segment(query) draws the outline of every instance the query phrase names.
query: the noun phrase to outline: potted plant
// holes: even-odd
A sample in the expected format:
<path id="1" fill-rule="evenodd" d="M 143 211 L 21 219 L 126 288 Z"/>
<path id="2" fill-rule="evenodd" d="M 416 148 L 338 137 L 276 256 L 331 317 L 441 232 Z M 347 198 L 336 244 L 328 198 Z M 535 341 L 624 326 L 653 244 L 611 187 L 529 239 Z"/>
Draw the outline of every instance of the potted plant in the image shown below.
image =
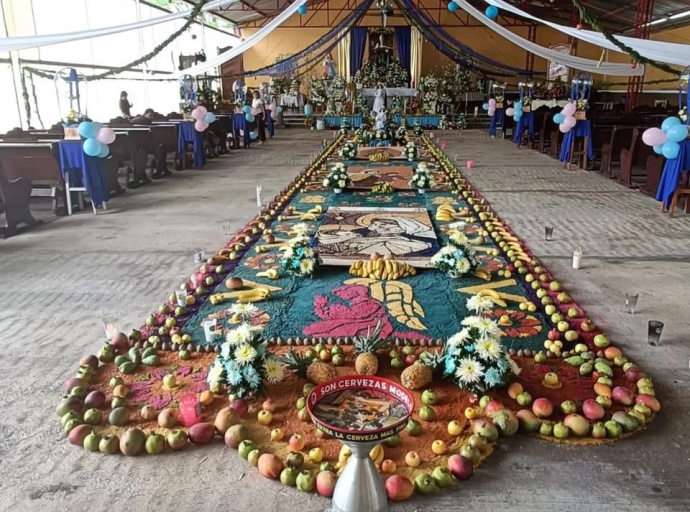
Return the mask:
<path id="1" fill-rule="evenodd" d="M 79 123 L 83 120 L 83 116 L 82 116 L 76 111 L 72 109 L 65 116 L 63 121 L 63 125 L 64 135 L 65 140 L 80 140 L 80 136 L 78 130 Z"/>
<path id="2" fill-rule="evenodd" d="M 332 188 L 336 194 L 340 194 L 350 183 L 351 181 L 346 171 L 345 165 L 341 163 L 336 163 L 330 168 L 329 173 L 323 182 L 324 187 Z"/>

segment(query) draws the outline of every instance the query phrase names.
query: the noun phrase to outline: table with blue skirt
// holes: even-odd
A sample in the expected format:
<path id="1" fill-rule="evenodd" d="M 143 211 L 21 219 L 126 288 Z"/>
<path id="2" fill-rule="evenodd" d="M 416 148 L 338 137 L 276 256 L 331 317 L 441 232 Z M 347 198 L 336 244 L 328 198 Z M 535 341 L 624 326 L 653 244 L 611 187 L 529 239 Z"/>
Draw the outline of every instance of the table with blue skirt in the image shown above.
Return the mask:
<path id="1" fill-rule="evenodd" d="M 406 127 L 411 128 L 415 126 L 420 126 L 423 128 L 438 128 L 441 120 L 441 116 L 405 116 L 405 123 Z M 396 124 L 402 124 L 402 116 L 398 114 L 394 115 L 394 120 Z"/>
<path id="2" fill-rule="evenodd" d="M 496 108 L 493 116 L 491 117 L 489 129 L 489 134 L 492 138 L 496 136 L 497 127 L 500 126 L 501 131 L 505 134 L 506 124 L 506 116 L 504 108 Z"/>
<path id="3" fill-rule="evenodd" d="M 322 119 L 324 119 L 325 125 L 327 129 L 340 129 L 343 120 L 348 121 L 349 127 L 355 129 L 361 127 L 362 123 L 362 116 L 326 116 Z"/>
<path id="4" fill-rule="evenodd" d="M 591 122 L 586 120 L 578 120 L 575 126 L 567 133 L 564 136 L 559 156 L 559 160 L 569 165 L 571 161 L 572 153 L 575 141 L 579 138 L 585 138 L 584 142 L 586 146 L 585 153 L 586 156 L 583 164 L 583 168 L 586 169 L 588 160 L 593 160 L 594 156 L 592 140 L 592 135 Z"/>
<path id="5" fill-rule="evenodd" d="M 195 123 L 190 121 L 183 121 L 179 123 L 178 132 L 178 151 L 179 157 L 184 163 L 186 160 L 186 150 L 187 144 L 192 144 L 192 162 L 195 167 L 202 167 L 206 162 L 204 150 L 204 136 L 203 132 L 198 132 L 195 128 Z"/>
<path id="6" fill-rule="evenodd" d="M 513 142 L 519 147 L 522 143 L 522 138 L 524 130 L 529 129 L 528 138 L 528 142 L 533 142 L 535 134 L 535 117 L 533 112 L 524 112 L 518 121 L 514 132 Z"/>
<path id="7" fill-rule="evenodd" d="M 233 145 L 235 148 L 239 147 L 240 132 L 243 132 L 243 145 L 245 148 L 249 148 L 251 144 L 251 140 L 250 133 L 249 124 L 246 120 L 246 113 L 233 113 Z"/>
<path id="8" fill-rule="evenodd" d="M 84 189 L 77 192 L 86 191 L 90 197 L 94 211 L 100 206 L 104 207 L 109 198 L 108 190 L 101 166 L 100 158 L 88 156 L 84 153 L 81 140 L 61 140 L 58 145 L 59 149 L 59 163 L 64 181 L 69 189 Z M 68 189 L 68 210 L 71 215 L 71 200 Z"/>
<path id="9" fill-rule="evenodd" d="M 663 208 L 668 208 L 671 202 L 674 193 L 679 186 L 680 176 L 683 171 L 690 171 L 690 139 L 680 142 L 680 151 L 678 157 L 672 160 L 666 160 L 664 166 L 656 195 L 656 199 L 663 202 Z"/>

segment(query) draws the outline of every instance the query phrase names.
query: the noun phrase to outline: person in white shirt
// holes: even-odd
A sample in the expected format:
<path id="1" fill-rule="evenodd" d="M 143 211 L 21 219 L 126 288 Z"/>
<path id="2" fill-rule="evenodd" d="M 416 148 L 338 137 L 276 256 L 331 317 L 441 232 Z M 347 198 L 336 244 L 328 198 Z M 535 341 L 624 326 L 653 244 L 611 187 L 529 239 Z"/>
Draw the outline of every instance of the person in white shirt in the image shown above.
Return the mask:
<path id="1" fill-rule="evenodd" d="M 261 96 L 260 92 L 256 89 L 253 93 L 252 108 L 255 112 L 255 119 L 257 123 L 260 142 L 259 143 L 260 145 L 266 143 L 265 110 L 265 103 Z"/>

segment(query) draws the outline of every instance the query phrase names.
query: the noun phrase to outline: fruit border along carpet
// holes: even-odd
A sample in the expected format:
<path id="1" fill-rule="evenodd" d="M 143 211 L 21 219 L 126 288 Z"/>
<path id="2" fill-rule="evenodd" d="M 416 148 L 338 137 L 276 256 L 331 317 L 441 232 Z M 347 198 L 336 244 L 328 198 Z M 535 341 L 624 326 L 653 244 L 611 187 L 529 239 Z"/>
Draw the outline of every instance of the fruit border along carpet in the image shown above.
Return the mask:
<path id="1" fill-rule="evenodd" d="M 336 473 L 350 456 L 337 440 L 322 437 L 305 414 L 304 398 L 309 391 L 304 378 L 291 372 L 282 382 L 265 382 L 266 400 L 227 400 L 206 383 L 223 340 L 206 343 L 201 325 L 208 318 L 218 319 L 225 335 L 238 321 L 229 310 L 239 293 L 230 278 L 242 279 L 243 289 L 267 288 L 271 297 L 258 298 L 248 324 L 263 326 L 271 354 L 282 355 L 293 349 L 304 355 L 316 349 L 332 375 L 353 375 L 358 364 L 351 342 L 378 326 L 393 350 L 388 356 L 379 352 L 377 375 L 399 382 L 401 360 L 437 353 L 469 313 L 466 299 L 484 292 L 498 305 L 490 313 L 503 332 L 501 342 L 519 369 L 511 384 L 480 397 L 440 379 L 412 392 L 416 404 L 414 418 L 396 441 L 377 446 L 370 455 L 382 473 L 390 499 L 401 499 L 466 479 L 490 454 L 499 435 L 513 435 L 519 429 L 545 440 L 576 445 L 616 441 L 645 427 L 660 409 L 651 380 L 606 339 L 580 308 L 436 146 L 425 138 L 418 139 L 436 164 L 435 178 L 449 190 L 421 194 L 411 191 L 382 194 L 360 191 L 337 195 L 320 188 L 327 166 L 344 138 L 338 138 L 266 208 L 181 286 L 188 292 L 185 307 L 178 307 L 175 295 L 148 318 L 141 330 L 117 335 L 95 355 L 82 358 L 76 376 L 67 382 L 65 396 L 56 409 L 69 442 L 91 451 L 132 455 L 182 449 L 189 443 L 212 443 L 218 433 L 266 477 L 328 496 Z M 313 278 L 284 277 L 278 270 L 279 249 L 302 224 L 312 237 L 329 206 L 426 207 L 441 245 L 447 244 L 449 227 L 460 221 L 480 259 L 479 275 L 454 279 L 430 268 L 392 281 L 352 275 L 345 268 L 319 268 Z M 186 429 L 179 424 L 188 397 L 196 399 L 194 411 L 202 422 Z"/>

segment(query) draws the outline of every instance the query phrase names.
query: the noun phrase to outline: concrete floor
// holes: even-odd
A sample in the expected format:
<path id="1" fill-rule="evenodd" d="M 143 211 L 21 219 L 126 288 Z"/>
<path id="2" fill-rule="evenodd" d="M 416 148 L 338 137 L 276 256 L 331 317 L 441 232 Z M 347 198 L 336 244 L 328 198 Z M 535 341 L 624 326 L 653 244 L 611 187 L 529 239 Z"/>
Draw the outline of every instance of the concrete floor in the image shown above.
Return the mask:
<path id="1" fill-rule="evenodd" d="M 238 229 L 256 212 L 254 186 L 262 183 L 266 198 L 273 196 L 317 152 L 322 134 L 299 130 L 282 131 L 267 147 L 238 152 L 210 163 L 205 170 L 182 172 L 111 201 L 105 215 L 76 214 L 0 243 L 0 420 L 0 511 L 136 511 L 312 512 L 325 510 L 328 501 L 269 482 L 221 444 L 158 457 L 104 457 L 67 445 L 54 412 L 65 380 L 73 374 L 79 357 L 96 351 L 102 339 L 101 317 L 114 316 L 123 331 L 137 325 L 193 270 L 192 252 L 195 247 L 218 248 L 224 235 L 221 222 L 228 220 Z M 660 215 L 656 201 L 582 170 L 565 171 L 554 160 L 474 132 L 445 134 L 449 154 L 459 162 L 474 159 L 478 167 L 467 174 L 475 185 L 619 346 L 653 376 L 664 410 L 645 432 L 612 446 L 581 448 L 563 447 L 521 436 L 501 441 L 498 449 L 473 479 L 448 492 L 390 507 L 392 512 L 463 510 L 602 511 L 690 510 L 690 448 L 683 414 L 690 414 L 689 382 L 690 334 L 690 218 Z M 662 347 L 652 348 L 645 345 L 646 323 L 652 317 L 666 322 Z M 630 316 L 623 312 L 625 292 L 640 292 L 638 315 Z M 570 267 L 572 251 L 577 243 L 584 249 L 584 266 L 579 272 Z M 543 242 L 543 225 L 555 226 L 555 241 Z"/>

